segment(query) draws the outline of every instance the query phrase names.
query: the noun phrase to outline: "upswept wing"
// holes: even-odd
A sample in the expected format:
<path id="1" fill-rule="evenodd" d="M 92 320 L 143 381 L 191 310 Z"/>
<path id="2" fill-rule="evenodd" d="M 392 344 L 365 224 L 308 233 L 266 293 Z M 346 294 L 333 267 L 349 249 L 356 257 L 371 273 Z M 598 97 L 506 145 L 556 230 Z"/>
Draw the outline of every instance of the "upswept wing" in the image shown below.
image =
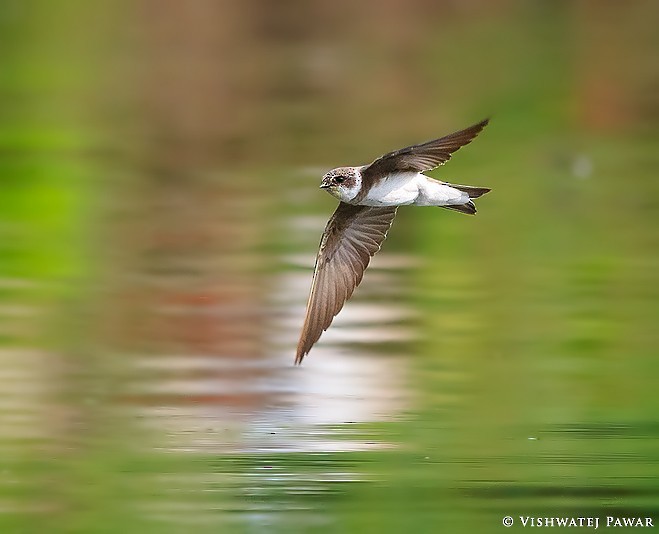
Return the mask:
<path id="1" fill-rule="evenodd" d="M 392 173 L 405 172 L 422 172 L 431 170 L 447 162 L 453 153 L 473 140 L 483 129 L 488 123 L 490 119 L 486 119 L 467 128 L 440 138 L 394 151 L 383 155 L 361 170 L 363 180 L 374 180 Z"/>

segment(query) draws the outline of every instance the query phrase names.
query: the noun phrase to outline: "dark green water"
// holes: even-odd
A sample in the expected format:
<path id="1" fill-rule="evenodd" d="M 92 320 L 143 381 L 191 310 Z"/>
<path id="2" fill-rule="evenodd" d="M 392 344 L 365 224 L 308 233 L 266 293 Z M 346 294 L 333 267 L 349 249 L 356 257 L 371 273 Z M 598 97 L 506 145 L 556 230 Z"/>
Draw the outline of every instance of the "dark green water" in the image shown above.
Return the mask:
<path id="1" fill-rule="evenodd" d="M 659 525 L 659 229 L 656 5 L 646 1 L 627 6 L 579 3 L 442 3 L 289 4 L 155 3 L 5 2 L 0 9 L 0 462 L 0 531 L 5 532 L 495 532 L 509 515 L 516 531 L 549 518 L 612 518 L 647 518 Z M 403 208 L 361 287 L 300 368 L 292 365 L 318 240 L 335 201 L 317 188 L 321 175 L 333 166 L 366 162 L 387 150 L 457 130 L 490 114 L 493 121 L 480 137 L 432 176 L 491 188 L 475 218 L 432 208 Z"/>

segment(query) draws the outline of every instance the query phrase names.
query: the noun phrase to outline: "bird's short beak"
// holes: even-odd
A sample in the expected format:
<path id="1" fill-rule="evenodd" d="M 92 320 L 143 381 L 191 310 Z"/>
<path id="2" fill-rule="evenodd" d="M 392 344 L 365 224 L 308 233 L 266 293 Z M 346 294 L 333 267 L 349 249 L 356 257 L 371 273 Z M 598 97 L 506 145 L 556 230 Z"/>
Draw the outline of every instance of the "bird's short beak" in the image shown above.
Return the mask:
<path id="1" fill-rule="evenodd" d="M 320 186 L 320 188 L 329 188 L 331 184 L 328 182 L 322 182 Z"/>

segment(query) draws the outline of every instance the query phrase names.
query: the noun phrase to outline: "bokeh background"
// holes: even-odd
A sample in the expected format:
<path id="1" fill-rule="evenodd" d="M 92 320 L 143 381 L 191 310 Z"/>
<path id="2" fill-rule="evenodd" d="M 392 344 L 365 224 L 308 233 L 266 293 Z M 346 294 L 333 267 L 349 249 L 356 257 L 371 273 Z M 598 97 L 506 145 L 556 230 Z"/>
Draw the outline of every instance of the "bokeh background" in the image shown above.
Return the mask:
<path id="1" fill-rule="evenodd" d="M 3 1 L 0 5 L 0 531 L 5 532 L 500 532 L 503 516 L 540 516 L 637 516 L 659 518 L 659 129 L 659 6 L 656 2 L 468 0 L 292 1 Z M 469 126 L 489 115 L 493 121 L 478 139 L 432 176 L 492 188 L 475 218 L 432 208 L 403 209 L 359 290 L 300 368 L 292 366 L 318 240 L 336 201 L 317 188 L 323 172 L 335 166 L 366 163 L 383 152 Z"/>

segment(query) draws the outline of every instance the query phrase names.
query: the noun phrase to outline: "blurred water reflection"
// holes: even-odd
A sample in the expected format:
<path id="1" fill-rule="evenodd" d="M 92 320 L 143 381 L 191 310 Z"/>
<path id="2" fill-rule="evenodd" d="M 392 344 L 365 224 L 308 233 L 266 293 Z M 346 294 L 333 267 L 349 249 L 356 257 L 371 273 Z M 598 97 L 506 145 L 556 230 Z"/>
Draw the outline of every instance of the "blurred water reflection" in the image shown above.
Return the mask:
<path id="1" fill-rule="evenodd" d="M 406 355 L 380 354 L 376 346 L 397 344 L 402 351 L 416 337 L 409 321 L 414 315 L 413 310 L 400 304 L 405 289 L 399 272 L 390 269 L 412 264 L 411 259 L 384 253 L 373 262 L 367 278 L 353 302 L 336 319 L 332 328 L 313 351 L 317 356 L 302 369 L 293 368 L 291 357 L 297 342 L 309 288 L 314 258 L 310 255 L 302 263 L 293 255 L 285 263 L 293 267 L 300 263 L 307 269 L 284 269 L 268 284 L 275 292 L 265 298 L 271 302 L 265 310 L 270 319 L 268 330 L 272 334 L 264 342 L 271 354 L 261 359 L 222 357 L 217 354 L 195 355 L 189 354 L 134 357 L 133 361 L 141 370 L 135 392 L 147 400 L 152 396 L 186 400 L 182 405 L 166 407 L 159 405 L 143 409 L 147 424 L 169 428 L 173 450 L 206 452 L 277 451 L 349 451 L 379 446 L 375 441 L 347 441 L 344 434 L 338 442 L 335 438 L 336 429 L 322 429 L 328 425 L 389 420 L 402 413 L 409 395 L 405 386 Z M 318 218 L 315 224 L 291 225 L 304 236 L 290 235 L 291 241 L 313 248 L 325 223 Z M 224 442 L 217 432 L 218 427 L 235 424 L 238 420 L 247 423 L 246 443 Z M 219 312 L 194 304 L 162 309 L 157 313 L 174 314 L 181 320 L 187 315 L 211 314 L 215 318 Z M 267 400 L 250 409 L 236 404 L 229 399 L 255 395 Z M 377 304 L 368 304 L 369 295 L 378 295 Z M 144 371 L 152 378 L 144 383 Z M 198 400 L 189 405 L 191 398 Z"/>

